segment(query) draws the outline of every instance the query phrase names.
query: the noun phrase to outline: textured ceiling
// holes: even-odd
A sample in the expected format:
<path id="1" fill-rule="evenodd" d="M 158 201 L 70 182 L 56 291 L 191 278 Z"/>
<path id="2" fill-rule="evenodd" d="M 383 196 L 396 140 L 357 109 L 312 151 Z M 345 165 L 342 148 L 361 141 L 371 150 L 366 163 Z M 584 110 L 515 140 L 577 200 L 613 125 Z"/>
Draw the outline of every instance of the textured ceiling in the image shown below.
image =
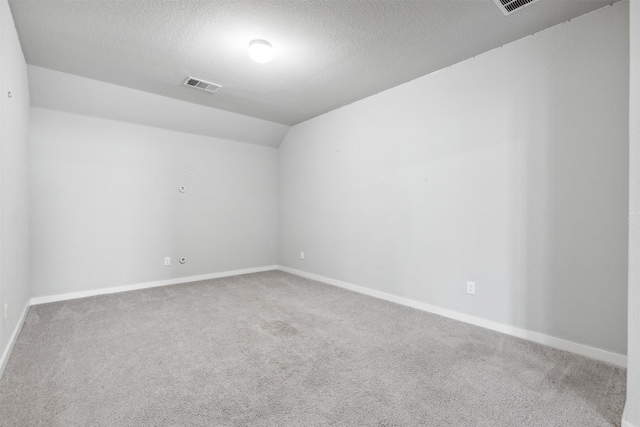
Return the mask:
<path id="1" fill-rule="evenodd" d="M 15 0 L 10 2 L 26 60 L 30 64 L 288 125 L 292 125 L 455 63 L 609 4 L 612 0 L 541 0 L 505 18 L 492 0 L 405 1 L 391 0 L 354 1 L 216 0 L 205 1 L 183 0 L 92 1 L 84 0 Z M 256 64 L 247 55 L 248 42 L 257 38 L 269 40 L 274 46 L 276 58 L 268 64 Z M 220 84 L 224 87 L 214 95 L 181 85 L 188 75 Z"/>

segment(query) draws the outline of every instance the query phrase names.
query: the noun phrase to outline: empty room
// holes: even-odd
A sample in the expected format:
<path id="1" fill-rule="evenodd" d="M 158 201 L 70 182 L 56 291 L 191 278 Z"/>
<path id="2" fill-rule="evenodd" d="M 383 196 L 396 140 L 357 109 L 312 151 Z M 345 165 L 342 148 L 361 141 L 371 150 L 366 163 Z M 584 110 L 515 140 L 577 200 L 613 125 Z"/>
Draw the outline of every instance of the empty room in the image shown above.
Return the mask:
<path id="1" fill-rule="evenodd" d="M 0 0 L 0 426 L 269 426 L 640 427 L 640 0 Z"/>

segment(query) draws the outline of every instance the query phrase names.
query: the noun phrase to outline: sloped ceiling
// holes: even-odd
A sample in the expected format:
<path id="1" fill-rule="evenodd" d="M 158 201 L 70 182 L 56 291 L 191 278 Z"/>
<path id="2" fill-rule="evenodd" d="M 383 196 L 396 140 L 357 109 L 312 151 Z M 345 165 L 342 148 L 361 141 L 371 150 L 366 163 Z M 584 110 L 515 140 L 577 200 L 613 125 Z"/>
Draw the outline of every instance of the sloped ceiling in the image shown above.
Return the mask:
<path id="1" fill-rule="evenodd" d="M 504 16 L 492 0 L 407 1 L 389 0 L 353 1 L 215 0 L 59 1 L 15 0 L 10 3 L 25 56 L 29 64 L 278 123 L 292 125 L 474 56 L 609 4 L 607 0 L 541 0 L 509 16 Z M 255 64 L 247 55 L 247 44 L 254 39 L 267 39 L 273 44 L 276 56 L 269 64 Z M 188 75 L 223 85 L 215 95 L 181 85 Z"/>

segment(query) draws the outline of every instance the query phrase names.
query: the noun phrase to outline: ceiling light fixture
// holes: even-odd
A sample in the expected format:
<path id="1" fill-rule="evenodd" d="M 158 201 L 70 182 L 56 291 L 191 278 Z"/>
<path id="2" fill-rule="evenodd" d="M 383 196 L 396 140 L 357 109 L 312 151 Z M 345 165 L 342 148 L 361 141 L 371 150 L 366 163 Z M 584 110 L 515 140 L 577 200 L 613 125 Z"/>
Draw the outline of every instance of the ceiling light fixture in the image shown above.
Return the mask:
<path id="1" fill-rule="evenodd" d="M 251 58 L 255 61 L 259 63 L 266 63 L 273 59 L 274 55 L 272 45 L 268 41 L 256 39 L 249 43 L 249 54 Z"/>

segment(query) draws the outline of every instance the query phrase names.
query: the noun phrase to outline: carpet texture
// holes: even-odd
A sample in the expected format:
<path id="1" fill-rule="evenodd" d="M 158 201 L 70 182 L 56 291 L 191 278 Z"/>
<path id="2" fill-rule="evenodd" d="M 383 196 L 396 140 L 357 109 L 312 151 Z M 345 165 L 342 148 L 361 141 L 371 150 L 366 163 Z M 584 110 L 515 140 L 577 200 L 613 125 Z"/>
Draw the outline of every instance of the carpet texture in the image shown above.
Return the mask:
<path id="1" fill-rule="evenodd" d="M 625 398 L 625 370 L 597 361 L 277 271 L 261 273 L 34 306 L 30 311 L 0 383 L 0 426 L 435 426 L 518 426 L 618 426 Z"/>

